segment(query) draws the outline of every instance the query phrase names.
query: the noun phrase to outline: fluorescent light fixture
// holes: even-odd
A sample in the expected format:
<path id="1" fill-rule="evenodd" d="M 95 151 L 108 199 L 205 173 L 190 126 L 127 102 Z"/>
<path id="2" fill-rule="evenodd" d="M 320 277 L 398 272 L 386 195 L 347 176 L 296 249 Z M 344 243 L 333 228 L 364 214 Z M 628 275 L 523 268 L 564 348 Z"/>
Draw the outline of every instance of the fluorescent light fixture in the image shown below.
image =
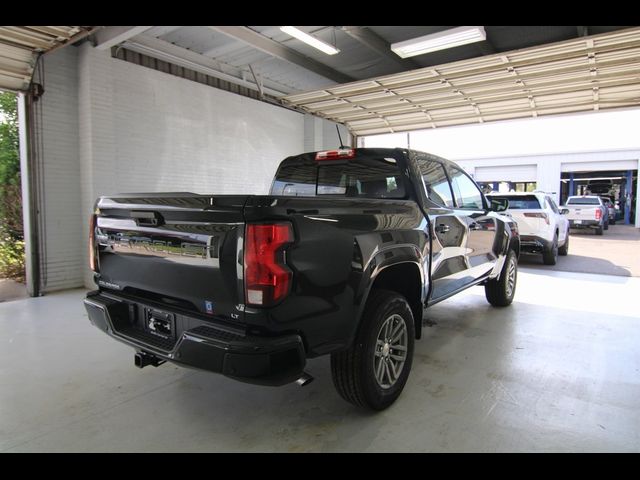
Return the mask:
<path id="1" fill-rule="evenodd" d="M 401 57 L 405 58 L 471 43 L 486 40 L 486 33 L 483 26 L 462 26 L 456 28 L 392 44 L 390 49 Z"/>
<path id="2" fill-rule="evenodd" d="M 339 53 L 340 50 L 308 34 L 292 26 L 281 26 L 280 30 L 315 48 L 320 50 L 325 53 L 329 55 L 333 55 Z"/>

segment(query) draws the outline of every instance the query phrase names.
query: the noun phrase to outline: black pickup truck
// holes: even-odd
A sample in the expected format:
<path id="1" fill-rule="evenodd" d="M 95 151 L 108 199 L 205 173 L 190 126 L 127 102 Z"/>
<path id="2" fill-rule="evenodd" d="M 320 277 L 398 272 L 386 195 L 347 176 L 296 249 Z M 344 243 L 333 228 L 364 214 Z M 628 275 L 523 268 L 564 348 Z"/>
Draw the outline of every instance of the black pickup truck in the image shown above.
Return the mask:
<path id="1" fill-rule="evenodd" d="M 269 195 L 201 195 L 190 193 L 126 194 L 99 198 L 90 221 L 90 263 L 98 290 L 88 293 L 84 302 L 91 322 L 114 338 L 135 348 L 135 364 L 140 367 L 170 362 L 224 374 L 237 380 L 264 385 L 281 385 L 296 381 L 302 385 L 312 380 L 304 371 L 307 358 L 330 354 L 333 381 L 340 396 L 356 405 L 378 411 L 387 407 L 400 395 L 410 372 L 415 339 L 420 339 L 426 308 L 474 285 L 484 285 L 487 300 L 495 307 L 511 304 L 516 285 L 519 238 L 516 223 L 498 213 L 509 206 L 503 202 L 490 204 L 472 179 L 453 163 L 433 155 L 405 149 L 342 149 L 291 156 L 280 163 Z"/>

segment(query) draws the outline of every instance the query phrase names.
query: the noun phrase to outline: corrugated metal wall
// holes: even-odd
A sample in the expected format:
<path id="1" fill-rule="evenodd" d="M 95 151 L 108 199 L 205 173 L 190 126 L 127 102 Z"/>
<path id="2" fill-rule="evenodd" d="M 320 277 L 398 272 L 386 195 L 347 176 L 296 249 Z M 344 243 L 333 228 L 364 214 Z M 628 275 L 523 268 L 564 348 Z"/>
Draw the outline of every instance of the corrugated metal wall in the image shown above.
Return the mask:
<path id="1" fill-rule="evenodd" d="M 78 139 L 77 48 L 65 48 L 50 57 L 42 57 L 40 61 L 44 62 L 44 75 L 36 75 L 36 81 L 45 85 L 45 93 L 36 103 L 35 119 L 38 141 L 37 170 L 40 176 L 39 187 L 39 210 L 38 221 L 40 232 L 40 266 L 42 291 L 48 291 L 76 287 L 82 284 L 85 265 L 84 258 L 85 240 L 81 232 L 80 210 L 80 165 Z"/>

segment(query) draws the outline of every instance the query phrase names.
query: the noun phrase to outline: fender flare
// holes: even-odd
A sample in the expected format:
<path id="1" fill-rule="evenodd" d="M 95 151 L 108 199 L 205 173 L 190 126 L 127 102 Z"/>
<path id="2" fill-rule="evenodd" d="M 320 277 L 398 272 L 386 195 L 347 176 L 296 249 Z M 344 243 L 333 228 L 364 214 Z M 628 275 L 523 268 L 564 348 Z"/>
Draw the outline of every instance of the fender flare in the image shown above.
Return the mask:
<path id="1" fill-rule="evenodd" d="M 419 314 L 416 310 L 417 306 L 413 304 L 412 309 L 416 326 L 416 337 L 419 338 L 422 325 L 422 311 L 428 290 L 429 284 L 426 269 L 425 259 L 416 245 L 405 244 L 401 245 L 395 245 L 382 249 L 376 253 L 364 268 L 362 278 L 356 294 L 356 311 L 354 327 L 350 336 L 350 344 L 361 325 L 362 316 L 371 292 L 376 281 L 380 278 L 381 274 L 391 268 L 403 265 L 411 265 L 417 269 L 420 282 L 420 303 Z"/>

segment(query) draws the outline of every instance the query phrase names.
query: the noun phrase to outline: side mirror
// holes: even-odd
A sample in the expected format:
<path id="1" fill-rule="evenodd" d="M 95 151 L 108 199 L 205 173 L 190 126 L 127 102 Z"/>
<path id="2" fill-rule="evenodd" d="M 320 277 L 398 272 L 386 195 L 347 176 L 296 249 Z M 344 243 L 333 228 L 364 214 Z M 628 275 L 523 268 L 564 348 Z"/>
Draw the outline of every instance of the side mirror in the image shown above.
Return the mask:
<path id="1" fill-rule="evenodd" d="M 490 209 L 491 211 L 500 212 L 506 211 L 509 207 L 509 203 L 508 199 L 504 199 L 491 198 L 490 201 Z"/>
<path id="2" fill-rule="evenodd" d="M 570 210 L 566 208 L 564 208 L 560 210 L 560 214 L 562 215 L 566 215 L 569 214 Z"/>

